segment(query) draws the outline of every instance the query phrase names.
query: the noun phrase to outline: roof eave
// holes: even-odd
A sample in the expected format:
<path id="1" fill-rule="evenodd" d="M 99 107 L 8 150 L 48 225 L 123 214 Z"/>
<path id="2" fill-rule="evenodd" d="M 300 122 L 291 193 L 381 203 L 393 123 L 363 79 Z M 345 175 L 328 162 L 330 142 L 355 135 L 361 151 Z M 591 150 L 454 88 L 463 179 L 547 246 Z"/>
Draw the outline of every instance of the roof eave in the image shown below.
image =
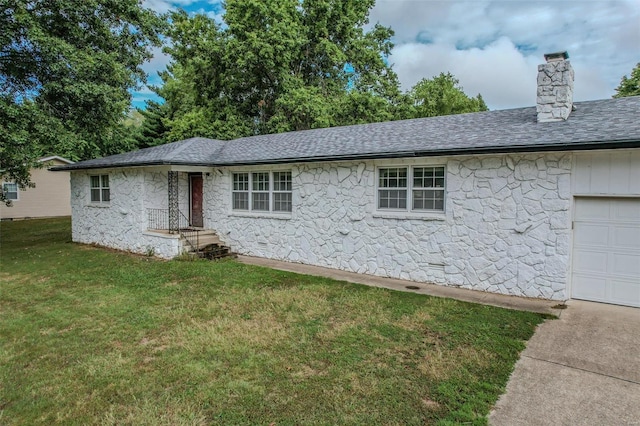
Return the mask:
<path id="1" fill-rule="evenodd" d="M 49 170 L 56 171 L 73 171 L 99 169 L 164 166 L 222 167 L 258 165 L 343 161 L 386 159 L 418 157 L 451 156 L 500 153 L 504 154 L 511 153 L 573 151 L 607 149 L 640 148 L 640 139 L 601 141 L 592 141 L 576 143 L 559 143 L 477 147 L 404 151 L 360 154 L 349 154 L 329 156 L 294 157 L 286 158 L 224 162 L 216 162 L 158 161 L 135 162 L 109 165 L 101 164 L 84 166 L 80 163 L 53 167 Z"/>
<path id="2" fill-rule="evenodd" d="M 107 165 L 103 164 L 89 165 L 83 165 L 79 163 L 67 165 L 56 166 L 48 169 L 52 171 L 74 171 L 87 170 L 104 169 L 119 168 L 142 167 L 167 166 L 185 166 L 208 167 L 212 167 L 211 163 L 180 161 L 144 161 L 142 162 L 136 162 L 115 164 Z"/>
<path id="3" fill-rule="evenodd" d="M 214 167 L 277 164 L 342 161 L 396 158 L 423 157 L 468 155 L 478 154 L 540 152 L 575 151 L 605 149 L 640 148 L 640 138 L 631 140 L 582 142 L 578 144 L 574 143 L 552 144 L 539 144 L 500 146 L 474 147 L 468 148 L 440 149 L 362 154 L 349 154 L 333 156 L 297 157 L 279 159 L 216 163 L 209 165 Z"/>

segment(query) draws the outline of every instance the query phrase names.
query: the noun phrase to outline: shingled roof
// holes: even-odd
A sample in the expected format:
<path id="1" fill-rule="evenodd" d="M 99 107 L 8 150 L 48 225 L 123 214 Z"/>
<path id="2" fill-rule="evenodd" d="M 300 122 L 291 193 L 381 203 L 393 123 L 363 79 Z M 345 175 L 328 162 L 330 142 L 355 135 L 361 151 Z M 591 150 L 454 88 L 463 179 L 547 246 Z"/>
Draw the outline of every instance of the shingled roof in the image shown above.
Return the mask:
<path id="1" fill-rule="evenodd" d="M 534 107 L 346 126 L 248 137 L 225 141 L 202 138 L 194 138 L 159 146 L 58 167 L 53 170 L 66 170 L 163 165 L 221 166 L 346 160 L 372 158 L 419 157 L 499 152 L 521 152 L 640 147 L 640 96 L 625 98 L 578 102 L 567 121 L 538 124 Z"/>

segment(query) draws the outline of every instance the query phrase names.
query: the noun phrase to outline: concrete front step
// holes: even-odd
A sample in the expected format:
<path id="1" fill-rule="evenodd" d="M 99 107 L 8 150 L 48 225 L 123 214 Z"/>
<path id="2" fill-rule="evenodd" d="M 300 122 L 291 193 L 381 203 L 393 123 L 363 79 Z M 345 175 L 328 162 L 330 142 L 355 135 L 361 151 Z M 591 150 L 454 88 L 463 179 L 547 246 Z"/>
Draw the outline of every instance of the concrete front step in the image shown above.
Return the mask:
<path id="1" fill-rule="evenodd" d="M 210 230 L 202 230 L 197 233 L 197 238 L 195 233 L 187 233 L 188 239 L 190 244 L 186 243 L 189 247 L 193 246 L 195 251 L 200 251 L 210 246 L 216 246 L 225 247 L 219 238 L 214 231 Z"/>
<path id="2" fill-rule="evenodd" d="M 210 245 L 215 244 L 219 245 L 222 243 L 217 235 L 206 235 L 204 236 L 200 235 L 197 240 L 197 249 L 199 250 Z"/>

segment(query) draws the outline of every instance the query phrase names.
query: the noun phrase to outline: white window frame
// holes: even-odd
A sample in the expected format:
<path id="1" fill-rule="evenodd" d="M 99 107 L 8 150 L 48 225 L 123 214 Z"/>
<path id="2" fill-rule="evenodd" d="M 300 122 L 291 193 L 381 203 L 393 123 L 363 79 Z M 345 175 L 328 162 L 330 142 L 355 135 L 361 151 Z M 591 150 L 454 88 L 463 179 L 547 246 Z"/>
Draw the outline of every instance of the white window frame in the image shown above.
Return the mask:
<path id="1" fill-rule="evenodd" d="M 447 173 L 446 166 L 442 164 L 393 164 L 376 166 L 375 178 L 376 182 L 375 205 L 375 211 L 379 213 L 397 213 L 420 216 L 421 215 L 443 215 L 446 213 L 447 183 Z M 414 209 L 414 191 L 427 190 L 443 191 L 443 204 L 442 209 Z M 434 171 L 441 168 L 443 172 L 443 187 L 414 187 L 414 169 L 431 169 Z M 380 190 L 397 189 L 406 191 L 406 204 L 405 208 L 392 208 L 380 207 Z M 380 177 L 381 171 L 388 169 L 406 169 L 407 173 L 406 183 L 406 187 L 380 187 Z"/>
<path id="2" fill-rule="evenodd" d="M 249 205 L 250 211 L 260 212 L 263 213 L 272 211 L 272 189 L 273 189 L 271 172 L 259 171 L 250 172 L 249 177 L 250 182 L 249 193 L 250 200 Z M 265 209 L 260 209 L 256 208 L 256 204 L 258 204 L 254 198 L 258 195 L 267 196 L 266 204 L 267 208 Z M 258 175 L 266 176 L 266 189 L 256 189 L 256 180 Z M 265 182 L 259 179 L 257 183 L 261 184 Z M 264 202 L 261 199 L 259 203 Z"/>
<path id="3" fill-rule="evenodd" d="M 270 197 L 271 199 L 271 211 L 275 213 L 291 213 L 293 209 L 293 185 L 292 172 L 289 170 L 277 170 L 271 172 L 271 183 L 272 193 Z M 283 201 L 289 205 L 289 210 L 276 209 L 276 195 L 288 195 L 288 200 Z M 288 180 L 281 181 L 283 180 L 277 181 L 281 184 L 284 183 L 289 189 L 281 189 L 283 188 L 276 189 L 276 182 L 275 175 L 276 173 L 281 174 L 288 174 Z M 283 203 L 282 199 L 279 203 Z"/>
<path id="4" fill-rule="evenodd" d="M 285 215 L 290 216 L 293 209 L 293 196 L 292 171 L 289 169 L 283 169 L 281 170 L 235 170 L 231 171 L 231 212 L 234 214 L 240 214 L 247 213 L 251 214 L 280 215 Z M 274 173 L 288 173 L 290 177 L 290 190 L 275 189 L 275 184 Z M 291 210 L 276 210 L 275 194 L 289 194 Z M 266 174 L 268 177 L 268 190 L 254 189 L 254 174 Z M 254 208 L 254 194 L 268 194 L 268 210 Z M 247 209 L 236 208 L 234 204 L 234 194 L 238 193 L 246 193 L 248 198 Z M 239 190 L 235 189 L 236 175 L 243 174 L 247 175 L 248 181 L 248 190 Z"/>
<path id="5" fill-rule="evenodd" d="M 2 186 L 2 190 L 6 200 L 15 201 L 19 201 L 19 189 L 18 185 L 14 182 L 3 182 Z M 7 190 L 6 187 L 8 186 L 11 185 L 15 187 L 15 191 L 11 191 Z M 9 193 L 13 193 L 15 192 L 15 198 L 9 198 L 8 195 Z"/>
<path id="6" fill-rule="evenodd" d="M 89 175 L 89 197 L 90 203 L 95 204 L 103 204 L 101 205 L 109 204 L 111 200 L 110 182 L 110 178 L 108 174 L 100 174 L 96 175 Z M 98 190 L 98 194 L 99 196 L 97 200 L 94 200 L 93 193 L 94 190 Z M 93 178 L 98 178 L 98 186 L 93 186 Z M 104 191 L 108 191 L 108 198 L 109 199 L 105 200 Z M 107 185 L 104 185 L 104 180 L 105 176 L 107 181 Z"/>
<path id="7" fill-rule="evenodd" d="M 231 207 L 233 211 L 250 211 L 251 203 L 250 189 L 250 185 L 251 173 L 247 172 L 232 172 L 231 177 L 231 190 L 232 196 L 231 203 Z M 245 200 L 247 208 L 235 208 L 235 194 L 246 194 L 246 200 Z M 239 175 L 241 174 L 246 175 L 246 180 L 238 181 L 239 185 L 244 189 L 236 189 L 236 182 L 235 175 Z M 244 188 L 246 184 L 246 190 Z"/>

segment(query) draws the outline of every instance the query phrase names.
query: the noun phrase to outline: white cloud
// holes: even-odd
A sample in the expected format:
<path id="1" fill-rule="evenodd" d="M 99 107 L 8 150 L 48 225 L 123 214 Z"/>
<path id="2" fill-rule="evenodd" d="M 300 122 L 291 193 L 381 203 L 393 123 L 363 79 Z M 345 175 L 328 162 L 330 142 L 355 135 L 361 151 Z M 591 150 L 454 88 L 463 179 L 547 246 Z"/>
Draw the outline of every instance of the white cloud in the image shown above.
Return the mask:
<path id="1" fill-rule="evenodd" d="M 153 57 L 147 62 L 143 64 L 142 69 L 150 75 L 156 75 L 158 71 L 164 70 L 171 60 L 170 56 L 162 52 L 162 47 L 156 47 L 152 49 L 152 53 Z"/>
<path id="2" fill-rule="evenodd" d="M 568 0 L 546 1 L 511 0 L 455 1 L 379 0 L 370 15 L 371 22 L 392 27 L 395 31 L 395 46 L 390 60 L 406 90 L 418 81 L 448 71 L 455 75 L 470 95 L 481 93 L 491 109 L 532 105 L 535 101 L 535 85 L 536 65 L 543 62 L 543 53 L 567 50 L 576 73 L 575 101 L 611 97 L 623 74 L 628 74 L 640 58 L 640 3 L 636 0 Z"/>
<path id="3" fill-rule="evenodd" d="M 406 43 L 395 48 L 391 60 L 405 90 L 409 89 L 422 78 L 431 78 L 443 72 L 451 72 L 460 82 L 466 94 L 474 96 L 480 92 L 491 109 L 500 109 L 515 106 L 531 105 L 535 103 L 536 77 L 537 70 L 536 63 L 522 55 L 507 38 L 503 37 L 482 49 L 474 48 L 463 50 L 456 50 L 454 46 L 442 43 L 434 44 Z"/>

